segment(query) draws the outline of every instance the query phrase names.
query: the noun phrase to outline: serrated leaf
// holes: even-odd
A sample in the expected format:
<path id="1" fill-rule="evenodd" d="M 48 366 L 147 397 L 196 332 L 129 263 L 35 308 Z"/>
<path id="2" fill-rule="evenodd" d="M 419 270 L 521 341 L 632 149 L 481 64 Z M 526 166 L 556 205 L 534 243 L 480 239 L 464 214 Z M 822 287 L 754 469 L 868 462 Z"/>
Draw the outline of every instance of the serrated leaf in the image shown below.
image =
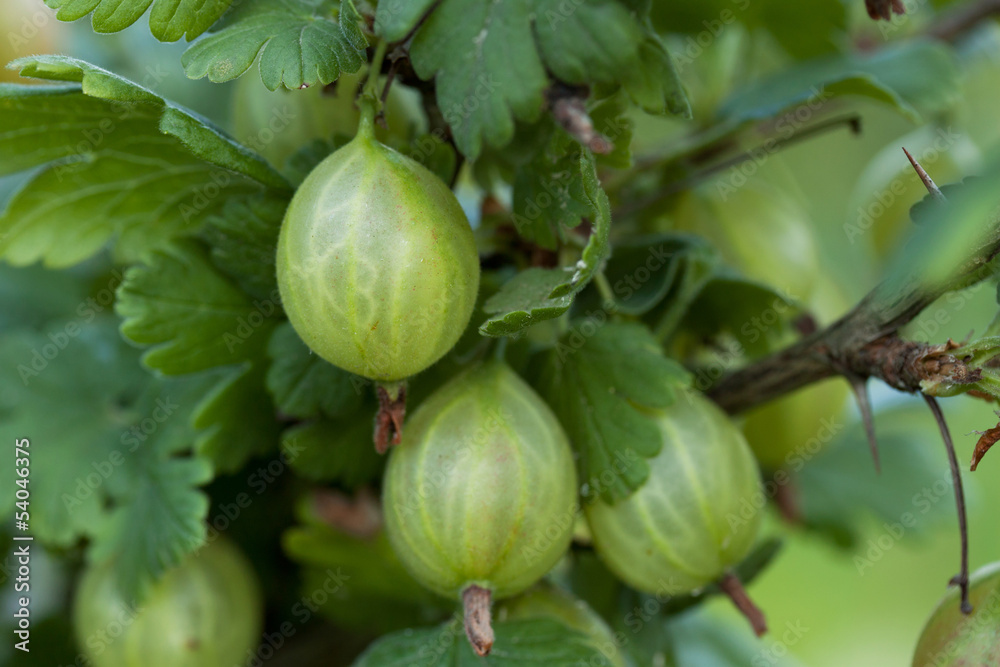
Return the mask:
<path id="1" fill-rule="evenodd" d="M 281 412 L 304 420 L 325 415 L 334 419 L 354 415 L 362 402 L 364 395 L 370 391 L 368 381 L 353 375 L 334 366 L 309 350 L 291 326 L 286 321 L 275 330 L 268 345 L 268 353 L 272 361 L 267 377 L 267 386 Z"/>
<path id="2" fill-rule="evenodd" d="M 174 42 L 184 37 L 190 41 L 205 31 L 221 17 L 234 0 L 44 0 L 48 6 L 57 10 L 56 17 L 63 21 L 75 21 L 93 12 L 92 25 L 96 33 L 111 33 L 123 30 L 134 23 L 152 6 L 149 22 L 151 32 L 159 41 Z"/>
<path id="3" fill-rule="evenodd" d="M 212 465 L 201 458 L 176 459 L 143 462 L 141 474 L 137 475 L 131 488 L 120 495 L 118 506 L 113 509 L 95 537 L 96 542 L 91 555 L 94 560 L 114 559 L 117 582 L 124 592 L 143 591 L 159 575 L 204 544 L 207 533 L 205 519 L 208 513 L 209 503 L 207 496 L 196 488 L 212 480 Z M 159 528 L 150 530 L 153 524 Z"/>
<path id="4" fill-rule="evenodd" d="M 121 329 L 123 335 L 138 344 L 155 346 L 142 357 L 145 365 L 168 374 L 184 374 L 259 358 L 276 321 L 270 316 L 277 312 L 277 306 L 268 301 L 270 312 L 253 302 L 249 296 L 214 268 L 205 250 L 193 243 L 185 243 L 152 253 L 146 264 L 129 268 L 118 292 L 116 312 L 124 318 Z"/>
<path id="5" fill-rule="evenodd" d="M 666 46 L 658 36 L 651 33 L 641 43 L 638 54 L 640 66 L 634 66 L 625 71 L 622 85 L 634 103 L 649 113 L 660 114 L 667 112 L 687 118 L 692 117 L 692 110 L 675 64 Z"/>
<path id="6" fill-rule="evenodd" d="M 205 217 L 219 210 L 229 196 L 250 195 L 271 186 L 285 191 L 289 185 L 263 161 L 198 118 L 138 86 L 94 66 L 69 58 L 49 56 L 15 61 L 24 75 L 63 81 L 76 81 L 81 85 L 49 86 L 0 85 L 0 124 L 12 130 L 0 135 L 0 173 L 7 174 L 37 168 L 0 217 L 0 254 L 11 263 L 22 265 L 42 259 L 50 266 L 70 266 L 94 254 L 113 238 L 116 242 L 116 255 L 132 261 L 151 248 L 162 246 L 175 236 L 195 234 Z"/>
<path id="7" fill-rule="evenodd" d="M 538 322 L 557 317 L 566 312 L 577 294 L 589 283 L 609 252 L 610 216 L 610 204 L 598 180 L 593 157 L 584 153 L 580 159 L 580 167 L 582 192 L 588 204 L 592 225 L 591 235 L 579 261 L 568 271 L 558 270 L 530 269 L 517 275 L 484 304 L 484 311 L 494 316 L 480 326 L 480 333 L 489 336 L 504 336 L 511 335 Z"/>
<path id="8" fill-rule="evenodd" d="M 291 89 L 315 85 L 325 85 L 334 81 L 343 73 L 356 73 L 365 61 L 366 39 L 359 25 L 361 18 L 351 0 L 321 0 L 317 2 L 306 0 L 257 0 L 243 4 L 228 14 L 213 33 L 193 44 L 181 57 L 187 76 L 196 79 L 207 76 L 213 82 L 229 81 L 243 75 L 259 57 L 260 76 L 265 86 L 272 91 L 281 86 Z M 339 21 L 334 19 L 339 6 Z"/>
<path id="9" fill-rule="evenodd" d="M 515 0 L 489 3 L 476 0 L 443 0 L 417 29 L 418 23 L 428 5 L 422 2 L 401 11 L 395 3 L 381 3 L 376 12 L 376 24 L 386 39 L 399 39 L 417 27 L 410 49 L 410 59 L 421 78 L 436 80 L 438 103 L 462 153 L 474 161 L 485 143 L 499 148 L 513 138 L 515 120 L 532 121 L 540 116 L 544 103 L 544 89 L 549 85 L 548 72 L 570 84 L 618 83 L 622 72 L 641 66 L 640 47 L 646 33 L 638 18 L 618 1 L 603 0 L 568 6 L 560 0 Z"/>
<path id="10" fill-rule="evenodd" d="M 351 420 L 322 420 L 297 426 L 285 432 L 281 446 L 286 459 L 299 476 L 315 481 L 335 482 L 347 489 L 354 489 L 363 484 L 377 480 L 385 464 L 385 458 L 377 454 L 373 445 L 373 420 L 368 415 Z"/>
<path id="11" fill-rule="evenodd" d="M 276 418 L 274 406 L 265 387 L 265 364 L 258 360 L 224 371 L 222 378 L 203 398 L 192 415 L 192 425 L 199 430 L 195 450 L 214 465 L 215 470 L 224 473 L 231 473 L 240 469 L 250 457 L 265 454 L 278 446 L 280 428 Z"/>
<path id="12" fill-rule="evenodd" d="M 538 387 L 559 418 L 579 455 L 581 478 L 585 483 L 600 479 L 600 494 L 608 503 L 626 497 L 646 480 L 650 471 L 646 459 L 656 456 L 662 445 L 662 435 L 651 410 L 668 406 L 675 400 L 675 390 L 688 382 L 687 372 L 675 362 L 664 357 L 658 344 L 646 328 L 635 323 L 611 323 L 602 325 L 592 323 L 597 330 L 589 337 L 584 335 L 585 327 L 573 328 L 543 357 Z M 615 472 L 613 481 L 608 484 L 606 471 Z"/>
<path id="13" fill-rule="evenodd" d="M 515 226 L 521 236 L 545 248 L 554 249 L 564 236 L 563 230 L 578 226 L 583 218 L 591 212 L 590 202 L 583 191 L 578 152 L 559 155 L 546 151 L 540 153 L 523 168 L 517 170 L 513 183 L 512 204 L 512 213 Z"/>
<path id="14" fill-rule="evenodd" d="M 153 578 L 194 548 L 204 535 L 208 501 L 196 487 L 210 480 L 211 466 L 200 458 L 176 456 L 189 450 L 196 437 L 188 419 L 204 383 L 159 379 L 141 370 L 137 351 L 123 343 L 109 318 L 100 318 L 82 327 L 74 337 L 22 332 L 5 338 L 0 345 L 3 373 L 2 383 L 12 395 L 7 398 L 4 423 L 12 432 L 31 439 L 31 532 L 39 541 L 66 548 L 89 537 L 92 558 L 116 557 L 128 594 L 135 595 Z M 14 503 L 13 457 L 1 462 L 4 507 Z M 46 329 L 55 334 L 67 332 L 61 320 Z"/>
<path id="15" fill-rule="evenodd" d="M 415 657 L 428 667 L 478 667 L 486 664 L 501 667 L 547 667 L 553 665 L 609 665 L 608 660 L 585 635 L 553 619 L 545 618 L 494 622 L 495 642 L 490 655 L 482 659 L 473 653 L 460 622 L 456 620 L 435 628 L 398 632 L 379 639 L 354 663 L 352 667 L 412 667 Z"/>
<path id="16" fill-rule="evenodd" d="M 280 303 L 277 287 L 275 263 L 278 235 L 288 201 L 284 198 L 272 196 L 229 199 L 221 213 L 208 219 L 203 235 L 210 246 L 212 262 L 227 275 L 238 283 L 243 290 L 257 299 L 269 299 L 276 304 Z"/>
<path id="17" fill-rule="evenodd" d="M 558 317 L 568 311 L 573 302 L 574 295 L 570 294 L 550 299 L 551 291 L 565 283 L 567 273 L 559 269 L 530 268 L 520 273 L 503 285 L 501 289 L 484 303 L 483 309 L 485 313 L 494 315 L 480 326 L 480 333 L 487 336 L 509 336 L 540 322 Z"/>

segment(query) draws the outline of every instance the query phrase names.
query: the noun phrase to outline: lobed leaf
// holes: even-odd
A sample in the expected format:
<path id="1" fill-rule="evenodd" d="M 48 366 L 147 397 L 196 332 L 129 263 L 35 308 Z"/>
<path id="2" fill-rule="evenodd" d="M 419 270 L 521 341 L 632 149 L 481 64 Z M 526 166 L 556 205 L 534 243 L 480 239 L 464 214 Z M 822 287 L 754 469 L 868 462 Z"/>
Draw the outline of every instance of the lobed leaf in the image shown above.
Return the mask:
<path id="1" fill-rule="evenodd" d="M 261 79 L 266 87 L 272 91 L 281 86 L 290 89 L 333 83 L 343 73 L 356 73 L 365 62 L 366 39 L 359 25 L 361 18 L 351 0 L 321 0 L 317 2 L 306 0 L 256 0 L 244 3 L 229 13 L 214 31 L 191 46 L 181 57 L 187 76 L 193 79 L 207 77 L 214 82 L 224 82 L 238 78 L 258 60 Z"/>
<path id="2" fill-rule="evenodd" d="M 190 41 L 211 27 L 226 11 L 234 0 L 44 0 L 48 6 L 57 10 L 56 17 L 63 21 L 75 21 L 92 13 L 92 26 L 96 33 L 111 33 L 121 31 L 135 23 L 152 6 L 149 19 L 150 31 L 161 42 L 174 42 L 183 37 Z"/>
<path id="3" fill-rule="evenodd" d="M 649 467 L 645 459 L 654 457 L 660 450 L 663 438 L 652 410 L 673 404 L 676 388 L 689 382 L 686 371 L 674 361 L 665 357 L 657 341 L 644 326 L 633 323 L 603 323 L 586 320 L 573 327 L 542 360 L 538 388 L 559 418 L 579 455 L 579 463 L 586 493 L 597 493 L 608 502 L 619 500 L 639 488 L 649 475 Z"/>

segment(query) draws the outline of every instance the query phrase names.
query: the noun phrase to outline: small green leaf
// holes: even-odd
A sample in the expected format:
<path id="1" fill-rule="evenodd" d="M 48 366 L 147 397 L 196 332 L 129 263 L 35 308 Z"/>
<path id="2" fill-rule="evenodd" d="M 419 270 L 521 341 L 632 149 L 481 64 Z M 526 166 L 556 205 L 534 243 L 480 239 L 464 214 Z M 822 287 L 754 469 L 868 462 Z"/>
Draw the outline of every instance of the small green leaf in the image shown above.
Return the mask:
<path id="1" fill-rule="evenodd" d="M 657 35 L 650 33 L 640 44 L 638 56 L 641 65 L 628 68 L 625 72 L 623 86 L 634 103 L 649 113 L 662 114 L 667 112 L 687 118 L 692 116 L 691 107 L 683 86 L 676 66 L 666 46 Z"/>
<path id="2" fill-rule="evenodd" d="M 553 619 L 545 618 L 494 622 L 495 642 L 489 657 L 479 658 L 473 653 L 459 621 L 455 620 L 435 628 L 402 631 L 380 638 L 354 663 L 353 667 L 412 667 L 415 657 L 428 667 L 478 667 L 484 665 L 500 667 L 544 667 L 550 665 L 590 665 L 609 666 L 609 661 L 583 634 Z"/>
<path id="3" fill-rule="evenodd" d="M 275 263 L 277 240 L 287 203 L 286 199 L 274 196 L 235 198 L 228 200 L 221 214 L 208 219 L 203 235 L 210 246 L 213 263 L 237 283 L 249 294 L 258 299 L 269 299 L 276 307 L 281 303 L 277 288 Z"/>
<path id="4" fill-rule="evenodd" d="M 233 0 L 45 0 L 46 4 L 57 11 L 56 17 L 63 21 L 75 21 L 93 12 L 92 23 L 94 31 L 98 33 L 111 33 L 121 31 L 135 23 L 152 5 L 149 21 L 151 33 L 162 42 L 174 42 L 183 37 L 192 40 L 213 25 L 228 9 Z"/>
<path id="5" fill-rule="evenodd" d="M 610 502 L 626 497 L 646 480 L 650 471 L 645 459 L 654 457 L 660 450 L 663 438 L 651 410 L 668 406 L 675 400 L 675 389 L 688 381 L 687 372 L 675 362 L 663 356 L 659 345 L 644 326 L 632 323 L 614 323 L 606 324 L 584 321 L 563 337 L 555 348 L 543 357 L 538 385 L 541 392 L 560 419 L 580 457 L 581 479 L 592 487 L 599 487 L 601 497 Z M 609 484 L 607 470 L 615 473 Z"/>
<path id="6" fill-rule="evenodd" d="M 186 243 L 151 254 L 147 264 L 130 268 L 119 290 L 116 312 L 124 318 L 121 329 L 123 335 L 138 344 L 155 346 L 144 355 L 143 361 L 147 366 L 168 374 L 184 374 L 258 358 L 275 323 L 249 296 L 214 268 L 205 250 L 193 243 Z"/>
<path id="7" fill-rule="evenodd" d="M 235 79 L 247 71 L 258 57 L 261 78 L 265 86 L 272 91 L 283 85 L 289 89 L 297 89 L 303 86 L 326 85 L 336 80 L 343 73 L 356 73 L 365 61 L 366 39 L 359 25 L 361 18 L 351 0 L 322 0 L 318 2 L 306 0 L 255 0 L 243 4 L 227 15 L 211 34 L 200 39 L 183 54 L 182 63 L 188 77 L 195 79 L 207 76 L 212 82 L 223 82 Z M 333 19 L 339 6 L 339 20 Z"/>
<path id="8" fill-rule="evenodd" d="M 512 213 L 515 226 L 521 236 L 545 248 L 554 249 L 564 237 L 563 230 L 575 227 L 591 212 L 591 205 L 584 192 L 579 163 L 579 148 L 575 151 L 561 155 L 546 151 L 540 153 L 523 168 L 517 170 L 513 183 L 512 204 Z"/>
<path id="9" fill-rule="evenodd" d="M 378 479 L 385 463 L 385 457 L 378 455 L 373 445 L 373 419 L 368 415 L 362 415 L 354 419 L 334 421 L 322 420 L 294 427 L 286 432 L 282 439 L 282 452 L 298 475 L 314 481 L 335 482 L 349 490 Z"/>
<path id="10" fill-rule="evenodd" d="M 574 295 L 570 294 L 555 298 L 550 298 L 551 291 L 565 283 L 567 272 L 557 269 L 532 268 L 518 274 L 504 285 L 498 292 L 485 302 L 483 309 L 487 314 L 496 315 L 481 325 L 480 332 L 487 336 L 509 336 L 539 322 L 555 318 L 567 312 L 573 301 Z"/>
<path id="11" fill-rule="evenodd" d="M 354 415 L 360 406 L 364 395 L 371 391 L 367 380 L 353 375 L 334 366 L 309 350 L 299 337 L 291 325 L 285 322 L 274 331 L 267 349 L 272 363 L 267 375 L 267 386 L 281 412 L 292 417 L 307 419 L 325 415 L 334 419 Z"/>

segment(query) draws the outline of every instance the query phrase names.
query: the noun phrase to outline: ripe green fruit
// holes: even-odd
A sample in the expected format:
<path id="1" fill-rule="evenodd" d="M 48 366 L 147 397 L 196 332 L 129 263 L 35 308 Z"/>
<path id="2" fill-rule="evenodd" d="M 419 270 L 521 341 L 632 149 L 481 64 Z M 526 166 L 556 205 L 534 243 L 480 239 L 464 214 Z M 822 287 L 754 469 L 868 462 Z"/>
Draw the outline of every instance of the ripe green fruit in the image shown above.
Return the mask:
<path id="1" fill-rule="evenodd" d="M 490 591 L 495 599 L 521 593 L 548 572 L 566 550 L 572 535 L 577 495 L 577 481 L 569 443 L 556 418 L 540 397 L 504 363 L 492 362 L 466 372 L 439 389 L 421 405 L 408 422 L 401 444 L 394 448 L 385 473 L 383 502 L 388 538 L 403 563 L 418 581 L 444 597 L 457 598 L 472 585 Z"/>
<path id="2" fill-rule="evenodd" d="M 649 479 L 630 496 L 611 505 L 599 499 L 585 506 L 597 553 L 616 576 L 638 590 L 658 594 L 676 595 L 691 592 L 719 579 L 732 566 L 744 558 L 753 545 L 763 513 L 756 508 L 762 493 L 757 463 L 740 432 L 719 408 L 696 392 L 679 396 L 675 404 L 663 411 L 658 420 L 664 441 L 660 453 L 650 461 Z"/>
<path id="3" fill-rule="evenodd" d="M 423 166 L 374 140 L 369 118 L 352 141 L 329 156 L 312 171 L 291 200 L 280 233 L 277 255 L 277 277 L 283 305 L 293 327 L 312 350 L 341 369 L 379 381 L 400 381 L 425 369 L 449 351 L 465 329 L 475 304 L 479 279 L 478 256 L 471 227 L 449 187 Z"/>
<path id="4" fill-rule="evenodd" d="M 694 189 L 683 196 L 672 216 L 674 227 L 679 230 L 693 232 L 706 238 L 720 251 L 725 260 L 749 277 L 774 287 L 801 300 L 809 299 L 819 274 L 819 253 L 810 225 L 809 215 L 795 200 L 768 183 L 757 180 L 736 187 L 723 180 Z"/>
<path id="5" fill-rule="evenodd" d="M 938 605 L 925 626 L 918 642 L 912 663 L 912 667 L 994 667 L 1000 663 L 1000 561 L 981 568 L 970 576 L 970 601 L 973 606 L 973 613 L 965 616 L 960 609 L 960 596 L 958 588 L 951 588 Z"/>
<path id="6" fill-rule="evenodd" d="M 499 613 L 499 618 L 508 620 L 550 618 L 562 623 L 571 629 L 579 631 L 587 637 L 592 645 L 606 657 L 609 667 L 626 667 L 627 663 L 623 652 L 612 631 L 600 616 L 584 602 L 561 590 L 549 585 L 542 584 L 505 603 Z"/>
<path id="7" fill-rule="evenodd" d="M 242 554 L 226 541 L 216 541 L 165 573 L 154 585 L 138 608 L 122 597 L 118 588 L 113 563 L 89 568 L 83 576 L 74 605 L 74 625 L 78 644 L 95 667 L 216 667 L 243 663 L 259 641 L 262 622 L 262 599 L 253 570 Z"/>

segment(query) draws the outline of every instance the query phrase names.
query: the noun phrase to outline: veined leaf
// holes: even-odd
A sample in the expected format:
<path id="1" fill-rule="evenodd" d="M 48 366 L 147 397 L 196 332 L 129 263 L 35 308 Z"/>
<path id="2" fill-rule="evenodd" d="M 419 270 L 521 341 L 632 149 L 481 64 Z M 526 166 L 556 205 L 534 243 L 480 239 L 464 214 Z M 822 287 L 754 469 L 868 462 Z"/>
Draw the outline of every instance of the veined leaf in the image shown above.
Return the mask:
<path id="1" fill-rule="evenodd" d="M 149 21 L 151 33 L 162 42 L 174 42 L 183 37 L 192 40 L 206 30 L 220 18 L 234 0 L 45 0 L 46 4 L 57 11 L 56 17 L 63 21 L 75 21 L 92 13 L 92 26 L 96 33 L 111 33 L 121 31 L 135 23 L 152 5 Z"/>

